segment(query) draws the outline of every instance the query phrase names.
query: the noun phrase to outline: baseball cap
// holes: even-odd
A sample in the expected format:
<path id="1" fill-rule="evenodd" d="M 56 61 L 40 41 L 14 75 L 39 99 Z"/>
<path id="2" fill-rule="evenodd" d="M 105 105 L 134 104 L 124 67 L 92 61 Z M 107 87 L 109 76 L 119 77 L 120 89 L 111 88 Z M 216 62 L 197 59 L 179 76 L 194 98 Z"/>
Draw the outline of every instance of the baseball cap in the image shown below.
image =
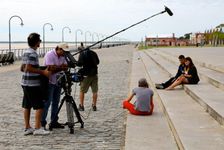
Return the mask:
<path id="1" fill-rule="evenodd" d="M 69 51 L 69 47 L 67 43 L 60 43 L 56 46 L 59 48 L 63 49 L 65 51 Z"/>

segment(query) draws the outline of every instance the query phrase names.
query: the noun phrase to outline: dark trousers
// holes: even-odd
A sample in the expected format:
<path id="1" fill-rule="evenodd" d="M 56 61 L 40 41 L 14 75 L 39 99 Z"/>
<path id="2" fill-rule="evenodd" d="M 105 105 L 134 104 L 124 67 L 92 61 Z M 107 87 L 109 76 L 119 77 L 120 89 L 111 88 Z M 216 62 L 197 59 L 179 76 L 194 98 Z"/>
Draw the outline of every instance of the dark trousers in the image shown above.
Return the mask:
<path id="1" fill-rule="evenodd" d="M 175 77 L 171 77 L 169 80 L 163 83 L 162 84 L 164 88 L 164 89 L 170 86 L 176 79 Z"/>

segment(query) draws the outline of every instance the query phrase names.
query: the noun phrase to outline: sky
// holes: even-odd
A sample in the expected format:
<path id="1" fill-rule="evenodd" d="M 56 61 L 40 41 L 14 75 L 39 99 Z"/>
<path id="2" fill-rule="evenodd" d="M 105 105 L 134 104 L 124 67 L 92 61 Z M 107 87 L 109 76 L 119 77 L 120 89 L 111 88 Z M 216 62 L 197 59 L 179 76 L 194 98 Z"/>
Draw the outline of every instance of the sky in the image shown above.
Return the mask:
<path id="1" fill-rule="evenodd" d="M 121 39 L 135 41 L 139 41 L 148 36 L 171 36 L 173 32 L 177 38 L 187 33 L 194 32 L 204 32 L 204 31 L 215 27 L 224 22 L 223 12 L 224 8 L 224 4 L 223 0 L 0 0 L 1 5 L 0 6 L 1 17 L 0 26 L 0 41 L 8 41 L 9 35 L 9 18 L 16 14 L 22 18 L 24 24 L 21 28 L 19 18 L 13 17 L 10 22 L 11 24 L 11 33 L 12 41 L 26 41 L 28 35 L 32 32 L 38 32 L 43 38 L 43 25 L 46 23 L 50 23 L 53 27 L 53 31 L 50 30 L 51 26 L 47 25 L 44 27 L 45 31 L 45 41 L 62 41 L 62 30 L 65 26 L 71 28 L 71 33 L 65 28 L 64 31 L 64 41 L 75 41 L 75 34 L 77 37 L 78 41 L 84 41 L 86 36 L 86 40 L 98 40 L 98 36 L 101 39 L 125 28 L 129 26 L 164 10 L 164 5 L 170 8 L 174 15 L 170 16 L 166 13 L 159 15 L 125 31 L 110 39 L 110 40 Z M 77 32 L 78 29 L 82 30 L 83 34 L 81 32 Z"/>

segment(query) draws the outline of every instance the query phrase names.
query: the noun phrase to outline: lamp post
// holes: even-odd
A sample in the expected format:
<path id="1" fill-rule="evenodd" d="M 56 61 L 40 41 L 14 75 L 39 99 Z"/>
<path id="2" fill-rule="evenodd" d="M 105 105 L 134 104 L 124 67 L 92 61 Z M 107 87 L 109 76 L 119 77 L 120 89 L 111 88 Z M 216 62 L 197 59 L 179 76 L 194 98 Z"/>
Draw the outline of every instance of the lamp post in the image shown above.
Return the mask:
<path id="1" fill-rule="evenodd" d="M 91 37 L 91 32 L 90 31 L 86 31 L 85 34 L 85 46 L 87 46 L 86 43 L 87 45 L 86 41 L 87 39 L 86 36 L 88 32 Z"/>
<path id="2" fill-rule="evenodd" d="M 81 34 L 82 36 L 83 32 L 81 29 L 77 29 L 75 32 L 75 38 L 76 42 L 75 40 L 76 44 L 76 49 L 77 47 L 77 36 L 78 30 Z"/>
<path id="3" fill-rule="evenodd" d="M 98 33 L 94 32 L 92 35 L 92 42 L 94 42 L 94 35 L 96 35 L 98 39 L 99 42 L 99 37 Z"/>
<path id="4" fill-rule="evenodd" d="M 62 32 L 62 42 L 64 42 L 64 30 L 67 29 L 69 30 L 69 33 L 71 33 L 71 29 L 70 28 L 66 26 L 67 27 L 63 27 Z"/>
<path id="5" fill-rule="evenodd" d="M 98 39 L 99 42 L 99 37 L 98 33 L 94 32 L 92 35 L 92 42 L 94 42 L 94 35 L 96 35 Z"/>
<path id="6" fill-rule="evenodd" d="M 23 22 L 22 18 L 19 16 L 15 15 L 11 17 L 10 16 L 9 23 L 9 50 L 11 53 L 11 19 L 16 17 L 20 19 L 21 20 L 21 24 L 19 25 L 23 26 L 24 25 Z"/>
<path id="7" fill-rule="evenodd" d="M 52 24 L 48 23 L 45 23 L 43 26 L 43 50 L 45 55 L 45 27 L 46 25 L 50 25 L 51 27 L 52 32 L 53 31 L 53 27 Z"/>
<path id="8" fill-rule="evenodd" d="M 105 37 L 103 34 L 99 34 L 103 40 L 104 36 Z M 101 46 L 103 46 L 105 42 L 103 41 L 101 44 Z"/>

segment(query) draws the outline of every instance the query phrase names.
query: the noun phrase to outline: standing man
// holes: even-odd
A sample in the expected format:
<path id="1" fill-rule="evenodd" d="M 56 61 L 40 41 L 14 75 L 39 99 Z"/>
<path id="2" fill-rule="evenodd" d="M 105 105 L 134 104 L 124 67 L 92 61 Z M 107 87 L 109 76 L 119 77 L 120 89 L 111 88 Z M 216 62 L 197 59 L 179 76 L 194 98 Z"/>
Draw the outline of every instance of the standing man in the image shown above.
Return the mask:
<path id="1" fill-rule="evenodd" d="M 98 69 L 97 65 L 99 64 L 99 59 L 96 53 L 93 51 L 89 49 L 85 49 L 80 53 L 77 65 L 83 67 L 81 73 L 85 76 L 86 76 L 82 82 L 81 80 L 80 89 L 80 100 L 79 109 L 80 111 L 84 111 L 84 98 L 86 92 L 87 94 L 89 87 L 91 87 L 93 95 L 92 98 L 92 110 L 95 111 L 97 110 L 96 104 L 97 100 L 98 84 Z"/>
<path id="2" fill-rule="evenodd" d="M 51 103 L 51 124 L 48 125 L 52 128 L 64 128 L 64 126 L 59 123 L 58 122 L 58 117 L 57 115 L 58 107 L 60 99 L 61 91 L 61 87 L 57 84 L 57 80 L 56 77 L 60 71 L 67 70 L 67 64 L 64 55 L 64 51 L 67 51 L 69 47 L 68 48 L 68 44 L 64 43 L 61 43 L 57 45 L 56 48 L 46 53 L 44 60 L 45 60 L 45 66 L 46 66 L 49 68 L 47 69 L 53 72 L 49 78 L 48 91 L 48 99 L 45 103 L 44 110 L 41 121 L 42 127 L 45 127 L 47 123 L 46 118 L 47 118 L 48 110 Z"/>
<path id="3" fill-rule="evenodd" d="M 43 110 L 44 105 L 41 88 L 40 85 L 40 75 L 43 75 L 47 77 L 51 74 L 48 70 L 40 70 L 39 67 L 39 62 L 38 55 L 36 51 L 39 47 L 41 42 L 40 37 L 40 35 L 36 33 L 31 33 L 28 37 L 28 43 L 29 47 L 25 52 L 23 55 L 21 69 L 22 73 L 23 71 L 21 84 L 22 86 L 24 95 L 23 98 L 22 106 L 24 109 L 24 116 L 25 128 L 24 135 L 34 134 L 35 135 L 45 135 L 49 134 L 49 131 L 44 130 L 41 126 L 41 117 Z M 32 128 L 30 124 L 30 117 L 31 109 L 32 107 L 35 111 L 36 109 L 35 118 L 35 129 Z"/>

